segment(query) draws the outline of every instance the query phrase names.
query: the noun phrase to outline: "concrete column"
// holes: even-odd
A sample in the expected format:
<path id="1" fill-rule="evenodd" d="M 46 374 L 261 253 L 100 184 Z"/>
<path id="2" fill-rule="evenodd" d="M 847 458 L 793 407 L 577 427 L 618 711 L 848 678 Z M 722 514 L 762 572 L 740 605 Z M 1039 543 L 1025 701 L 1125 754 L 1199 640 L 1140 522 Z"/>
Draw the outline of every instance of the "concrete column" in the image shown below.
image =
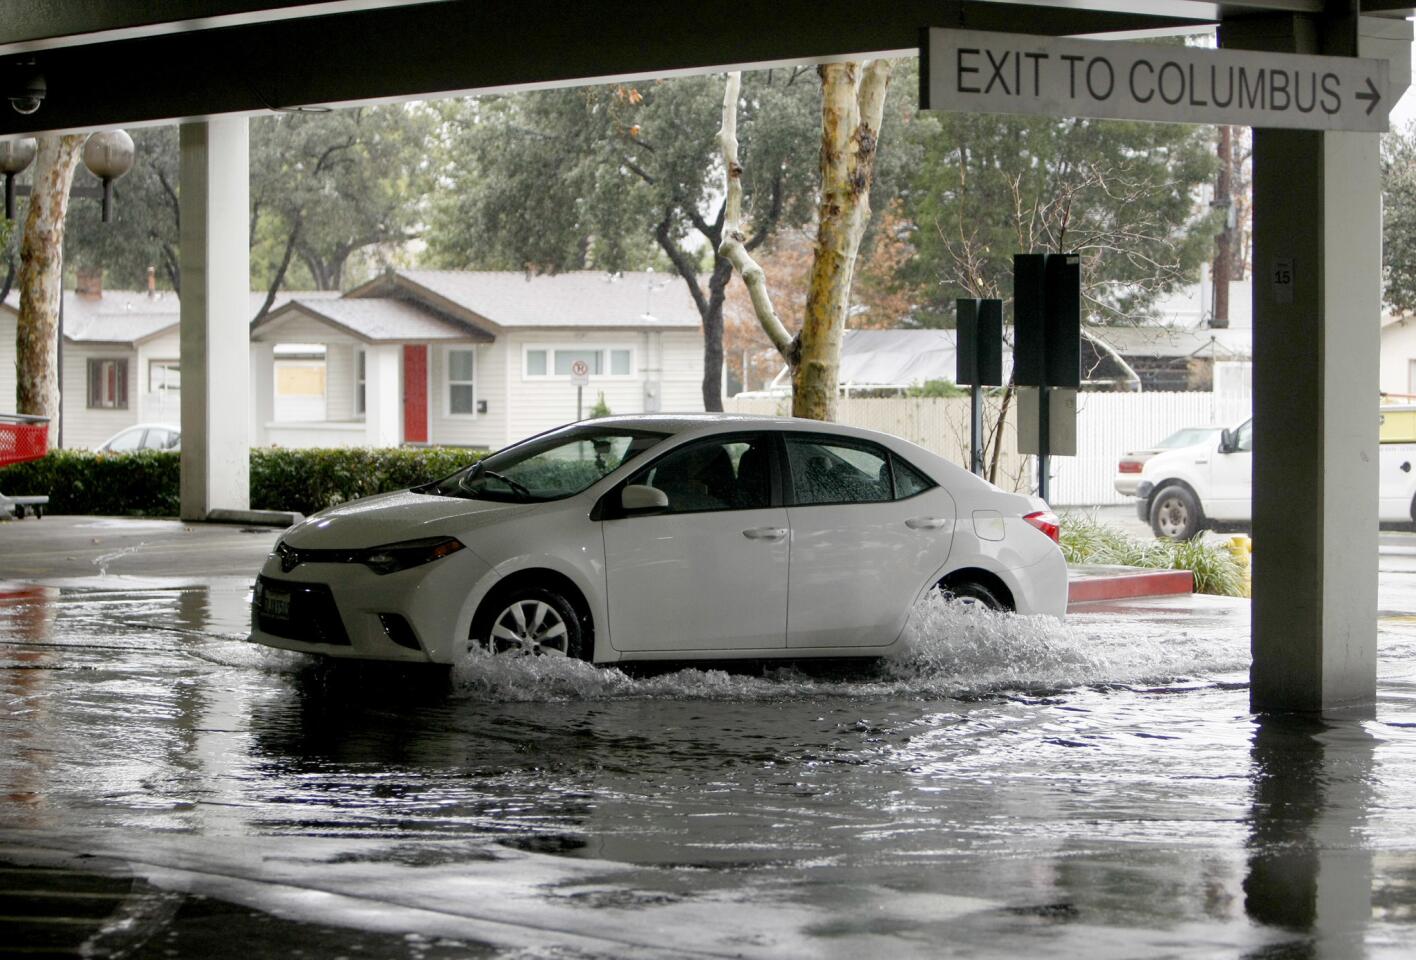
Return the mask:
<path id="1" fill-rule="evenodd" d="M 1255 546 L 1252 616 L 1251 707 L 1257 711 L 1320 711 L 1374 703 L 1376 658 L 1378 437 L 1377 416 L 1381 303 L 1381 194 L 1378 135 L 1255 129 L 1253 171 L 1254 475 L 1253 529 Z M 1338 55 L 1358 53 L 1359 21 L 1356 15 L 1323 19 L 1282 16 L 1223 25 L 1220 39 L 1226 47 Z M 1402 23 L 1407 39 L 1399 56 L 1408 57 L 1410 26 Z"/>
<path id="2" fill-rule="evenodd" d="M 250 444 L 254 447 L 270 445 L 267 426 L 274 418 L 274 342 L 252 341 L 250 346 L 251 364 L 250 376 L 252 420 L 250 430 Z"/>
<path id="3" fill-rule="evenodd" d="M 214 509 L 245 510 L 249 508 L 249 299 L 249 154 L 246 118 L 219 118 L 180 125 L 181 299 L 181 515 L 186 520 L 204 520 Z"/>
<path id="4" fill-rule="evenodd" d="M 402 437 L 401 375 L 402 357 L 402 346 L 397 344 L 369 345 L 366 349 L 366 403 L 365 416 L 367 445 L 379 447 L 398 446 Z"/>

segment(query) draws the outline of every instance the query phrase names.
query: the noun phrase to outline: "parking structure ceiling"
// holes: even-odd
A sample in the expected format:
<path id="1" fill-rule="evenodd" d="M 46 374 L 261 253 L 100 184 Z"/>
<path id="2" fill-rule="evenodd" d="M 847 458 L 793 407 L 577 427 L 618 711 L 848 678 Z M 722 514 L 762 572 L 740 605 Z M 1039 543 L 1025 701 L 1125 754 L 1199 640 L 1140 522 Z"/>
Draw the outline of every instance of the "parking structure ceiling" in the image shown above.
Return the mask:
<path id="1" fill-rule="evenodd" d="M 1036 0 L 1030 4 L 989 0 L 898 0 L 873 6 L 842 0 L 740 0 L 724 11 L 662 0 L 436 0 L 330 0 L 306 3 L 255 0 L 10 0 L 0 26 L 0 78 L 13 87 L 35 71 L 43 75 L 47 92 L 41 108 L 26 116 L 0 103 L 0 136 L 150 123 L 332 104 L 348 104 L 646 77 L 917 50 L 921 27 L 940 26 L 1059 35 L 1188 30 L 1255 15 L 1350 16 L 1355 8 L 1369 15 L 1408 16 L 1416 4 L 1394 0 L 1145 0 Z"/>

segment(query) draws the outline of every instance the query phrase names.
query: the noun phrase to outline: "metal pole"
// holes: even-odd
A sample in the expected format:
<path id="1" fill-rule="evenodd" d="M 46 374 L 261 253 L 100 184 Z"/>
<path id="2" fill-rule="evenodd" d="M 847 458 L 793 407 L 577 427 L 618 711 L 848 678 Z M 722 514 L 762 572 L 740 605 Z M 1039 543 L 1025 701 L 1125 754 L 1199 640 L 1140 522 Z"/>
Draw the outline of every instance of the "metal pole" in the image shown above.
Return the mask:
<path id="1" fill-rule="evenodd" d="M 971 387 L 971 435 L 970 454 L 971 472 L 979 476 L 983 476 L 982 423 L 982 409 L 981 386 L 975 382 Z"/>
<path id="2" fill-rule="evenodd" d="M 1039 432 L 1038 477 L 1038 495 L 1045 501 L 1049 499 L 1050 439 L 1050 387 L 1039 386 L 1039 417 L 1038 428 Z"/>
<path id="3" fill-rule="evenodd" d="M 583 395 L 583 387 L 577 385 L 577 413 L 576 420 L 579 421 L 583 419 L 582 409 Z"/>

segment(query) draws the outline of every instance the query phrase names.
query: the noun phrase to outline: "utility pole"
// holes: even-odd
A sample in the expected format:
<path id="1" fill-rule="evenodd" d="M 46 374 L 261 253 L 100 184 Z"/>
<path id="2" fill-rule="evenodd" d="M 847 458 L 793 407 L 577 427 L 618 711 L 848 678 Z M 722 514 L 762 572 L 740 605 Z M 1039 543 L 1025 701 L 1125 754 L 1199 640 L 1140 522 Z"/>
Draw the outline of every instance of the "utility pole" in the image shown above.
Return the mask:
<path id="1" fill-rule="evenodd" d="M 1213 307 L 1210 326 L 1216 330 L 1229 327 L 1229 288 L 1233 258 L 1233 248 L 1236 219 L 1233 195 L 1233 126 L 1221 125 L 1219 131 L 1217 151 L 1219 162 L 1215 197 L 1211 205 L 1225 217 L 1223 228 L 1217 236 L 1212 270 L 1213 296 Z"/>

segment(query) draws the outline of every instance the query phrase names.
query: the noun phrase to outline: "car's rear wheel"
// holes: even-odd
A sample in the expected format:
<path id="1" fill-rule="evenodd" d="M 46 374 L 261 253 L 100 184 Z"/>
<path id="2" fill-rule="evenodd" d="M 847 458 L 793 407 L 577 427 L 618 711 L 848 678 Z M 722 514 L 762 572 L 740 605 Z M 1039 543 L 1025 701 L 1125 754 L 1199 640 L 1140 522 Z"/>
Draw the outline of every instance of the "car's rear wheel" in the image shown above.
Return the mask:
<path id="1" fill-rule="evenodd" d="M 1156 537 L 1174 540 L 1191 540 L 1203 530 L 1203 517 L 1198 501 L 1190 490 L 1178 485 L 1171 485 L 1163 488 L 1153 496 L 1149 522 Z"/>
<path id="2" fill-rule="evenodd" d="M 955 583 L 948 583 L 941 585 L 941 594 L 947 601 L 967 606 L 978 606 L 994 611 L 1008 611 L 1008 607 L 987 585 L 974 581 L 963 581 Z"/>
<path id="3" fill-rule="evenodd" d="M 572 603 L 554 589 L 530 586 L 517 588 L 488 604 L 473 632 L 474 639 L 488 652 L 499 655 L 520 656 L 554 656 L 584 658 L 581 621 Z"/>

